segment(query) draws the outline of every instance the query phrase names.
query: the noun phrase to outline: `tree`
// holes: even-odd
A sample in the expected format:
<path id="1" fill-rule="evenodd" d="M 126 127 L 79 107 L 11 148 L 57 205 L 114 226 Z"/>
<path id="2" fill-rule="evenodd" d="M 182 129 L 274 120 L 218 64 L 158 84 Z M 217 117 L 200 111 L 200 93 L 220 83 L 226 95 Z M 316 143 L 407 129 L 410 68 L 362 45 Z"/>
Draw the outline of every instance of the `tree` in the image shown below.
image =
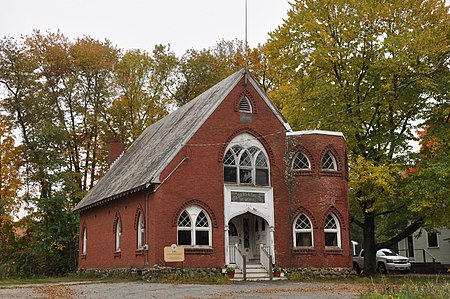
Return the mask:
<path id="1" fill-rule="evenodd" d="M 167 111 L 165 106 L 169 103 L 160 84 L 164 81 L 161 77 L 155 79 L 155 75 L 162 66 L 156 64 L 156 60 L 147 53 L 136 50 L 128 50 L 120 58 L 115 68 L 115 80 L 119 90 L 119 97 L 115 99 L 108 111 L 110 117 L 109 122 L 109 128 L 112 133 L 112 137 L 121 141 L 126 146 L 131 144 L 142 132 L 147 127 L 166 115 Z M 158 73 L 163 74 L 167 72 L 162 71 Z"/>
<path id="2" fill-rule="evenodd" d="M 21 228 L 25 231 L 25 236 L 17 239 L 14 255 L 16 273 L 33 274 L 59 274 L 76 269 L 77 259 L 78 215 L 73 213 L 72 209 L 99 177 L 106 165 L 105 152 L 103 142 L 106 112 L 116 91 L 113 79 L 113 70 L 117 57 L 117 51 L 107 41 L 102 42 L 86 37 L 71 44 L 61 33 L 42 35 L 37 31 L 31 36 L 18 40 L 7 38 L 0 41 L 0 83 L 5 91 L 5 97 L 0 99 L 2 110 L 12 119 L 20 131 L 19 142 L 23 144 L 24 170 L 20 175 L 24 177 L 24 194 L 21 199 L 32 204 L 29 215 L 20 221 Z"/>
<path id="3" fill-rule="evenodd" d="M 19 169 L 23 165 L 21 147 L 15 146 L 15 141 L 11 130 L 11 126 L 7 120 L 2 116 L 0 116 L 0 272 L 7 274 L 12 271 L 8 265 L 9 259 L 15 248 L 15 241 L 16 227 L 13 220 L 13 213 L 17 212 L 21 204 L 17 199 L 17 195 L 22 186 L 22 182 Z M 0 273 L 0 277 L 4 276 Z"/>
<path id="4" fill-rule="evenodd" d="M 421 149 L 419 153 L 414 155 L 414 166 L 408 171 L 406 179 L 408 183 L 406 186 L 406 191 L 409 196 L 414 199 L 410 209 L 414 212 L 424 216 L 425 221 L 424 226 L 431 229 L 443 227 L 450 227 L 450 220 L 448 216 L 450 213 L 450 186 L 448 183 L 450 179 L 450 106 L 447 104 L 437 108 L 432 115 L 426 122 L 426 126 L 425 130 L 421 131 Z"/>
<path id="5" fill-rule="evenodd" d="M 404 200 L 390 201 L 394 181 L 401 185 L 399 179 L 365 177 L 373 170 L 380 174 L 385 171 L 393 175 L 390 169 L 407 168 L 404 158 L 410 150 L 409 142 L 413 137 L 413 121 L 423 116 L 424 112 L 448 99 L 442 96 L 448 88 L 448 77 L 450 25 L 448 10 L 442 0 L 403 1 L 339 0 L 335 1 L 321 0 L 299 0 L 294 2 L 284 23 L 272 33 L 267 45 L 269 52 L 269 60 L 273 65 L 279 85 L 272 95 L 279 107 L 295 128 L 338 130 L 344 132 L 348 144 L 352 177 L 365 179 L 353 182 L 351 193 L 352 206 L 359 209 L 352 212 L 354 223 L 361 226 L 364 231 L 364 247 L 366 251 L 365 273 L 375 273 L 375 251 L 382 246 L 391 245 L 421 226 L 427 215 L 410 212 L 412 198 L 404 197 Z M 408 221 L 409 225 L 398 235 L 384 242 L 377 242 L 375 234 L 376 218 L 390 214 L 404 212 L 414 217 Z M 389 195 L 385 198 L 375 195 L 381 190 Z M 370 184 L 370 189 L 363 188 L 364 184 Z"/>

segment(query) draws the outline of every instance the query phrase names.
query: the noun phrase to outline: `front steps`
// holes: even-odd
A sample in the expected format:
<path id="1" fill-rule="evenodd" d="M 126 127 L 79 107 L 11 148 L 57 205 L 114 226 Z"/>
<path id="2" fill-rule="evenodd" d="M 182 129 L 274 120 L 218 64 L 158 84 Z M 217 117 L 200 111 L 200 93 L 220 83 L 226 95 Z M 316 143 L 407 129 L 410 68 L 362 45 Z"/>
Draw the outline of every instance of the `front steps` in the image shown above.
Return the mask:
<path id="1" fill-rule="evenodd" d="M 246 274 L 246 280 L 251 281 L 253 281 L 270 280 L 270 276 L 266 269 L 259 263 L 248 263 L 246 269 L 247 269 Z M 243 281 L 244 279 L 242 270 L 238 268 L 236 268 L 235 275 L 233 279 L 230 280 L 237 281 Z M 285 277 L 273 277 L 273 280 L 284 280 L 287 278 Z"/>

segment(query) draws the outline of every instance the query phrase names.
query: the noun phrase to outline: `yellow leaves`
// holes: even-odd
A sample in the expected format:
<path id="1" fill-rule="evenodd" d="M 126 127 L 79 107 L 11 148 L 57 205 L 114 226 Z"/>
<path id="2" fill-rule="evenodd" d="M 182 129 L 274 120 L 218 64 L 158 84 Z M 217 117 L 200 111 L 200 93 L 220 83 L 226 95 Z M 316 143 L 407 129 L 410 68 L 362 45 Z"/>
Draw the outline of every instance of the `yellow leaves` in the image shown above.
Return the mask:
<path id="1" fill-rule="evenodd" d="M 351 197 L 359 204 L 362 209 L 363 213 L 368 214 L 374 213 L 379 207 L 389 201 L 388 199 L 392 197 L 395 192 L 396 183 L 396 179 L 398 176 L 399 170 L 393 164 L 380 165 L 376 165 L 373 161 L 367 160 L 362 156 L 358 156 L 350 166 L 350 189 Z"/>
<path id="2" fill-rule="evenodd" d="M 59 251 L 63 251 L 64 250 L 66 246 L 59 242 L 55 240 L 56 241 L 53 241 L 50 247 L 50 248 L 55 249 Z"/>
<path id="3" fill-rule="evenodd" d="M 7 121 L 0 118 L 0 199 L 4 204 L 4 212 L 9 213 L 15 210 L 19 206 L 15 198 L 22 185 L 19 169 L 23 163 L 21 147 L 15 147 L 15 141 L 12 134 L 11 126 Z"/>

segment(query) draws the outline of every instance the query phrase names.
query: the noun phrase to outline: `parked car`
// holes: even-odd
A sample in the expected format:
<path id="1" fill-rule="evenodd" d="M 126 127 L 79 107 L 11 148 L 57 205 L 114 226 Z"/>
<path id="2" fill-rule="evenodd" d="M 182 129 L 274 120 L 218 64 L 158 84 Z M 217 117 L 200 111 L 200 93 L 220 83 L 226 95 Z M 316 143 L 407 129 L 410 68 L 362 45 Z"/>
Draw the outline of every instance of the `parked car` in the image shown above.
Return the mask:
<path id="1" fill-rule="evenodd" d="M 404 274 L 408 273 L 410 271 L 411 265 L 407 257 L 404 257 L 399 255 L 390 249 L 381 249 L 377 251 L 376 256 L 377 271 L 380 273 L 387 273 L 387 271 L 399 271 Z M 353 268 L 358 274 L 361 273 L 364 268 L 364 249 L 362 249 L 358 255 L 353 257 Z"/>

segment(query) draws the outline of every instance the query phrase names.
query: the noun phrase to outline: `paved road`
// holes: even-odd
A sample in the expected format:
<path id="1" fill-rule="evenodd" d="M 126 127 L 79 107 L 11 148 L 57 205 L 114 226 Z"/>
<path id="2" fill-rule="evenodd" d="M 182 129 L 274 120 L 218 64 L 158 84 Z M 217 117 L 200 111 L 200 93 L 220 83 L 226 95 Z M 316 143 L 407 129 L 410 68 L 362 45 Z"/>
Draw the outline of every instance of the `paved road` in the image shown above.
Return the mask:
<path id="1" fill-rule="evenodd" d="M 270 282 L 242 282 L 225 285 L 171 284 L 150 283 L 139 281 L 137 282 L 103 283 L 72 283 L 37 285 L 13 286 L 6 288 L 0 288 L 0 298 L 44 298 L 53 299 L 60 298 L 105 299 L 128 298 L 168 298 L 172 299 L 223 298 L 300 298 L 317 299 L 340 298 L 358 298 L 363 289 L 360 285 L 354 284 L 326 283 L 313 283 L 282 281 Z"/>

